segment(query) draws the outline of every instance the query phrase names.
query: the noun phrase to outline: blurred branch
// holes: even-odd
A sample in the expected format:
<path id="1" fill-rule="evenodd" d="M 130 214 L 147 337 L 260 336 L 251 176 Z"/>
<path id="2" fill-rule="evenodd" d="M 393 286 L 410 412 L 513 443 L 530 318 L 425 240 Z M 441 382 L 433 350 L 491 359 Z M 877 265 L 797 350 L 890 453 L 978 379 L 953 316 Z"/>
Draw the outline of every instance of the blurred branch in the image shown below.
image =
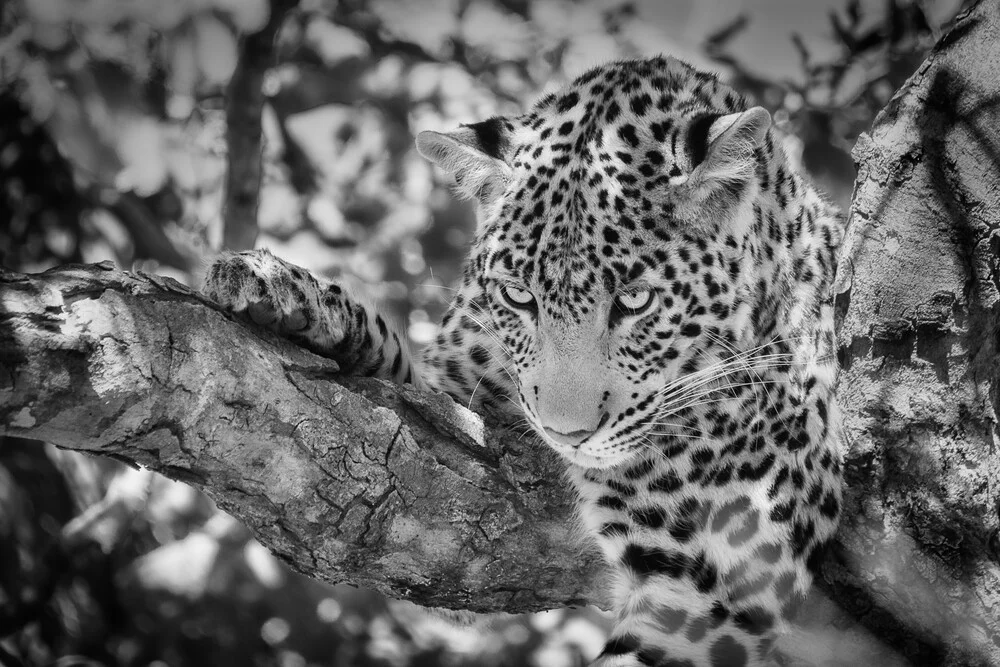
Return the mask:
<path id="1" fill-rule="evenodd" d="M 7 638 L 41 619 L 61 584 L 79 573 L 56 527 L 68 519 L 74 509 L 61 472 L 47 454 L 44 445 L 36 441 L 0 435 L 0 554 L 0 596 L 5 600 L 0 606 L 0 645 L 6 640 L 10 648 L 17 650 L 17 643 Z M 0 654 L 0 665 L 17 665 L 8 654 Z M 23 550 L 31 544 L 36 550 L 31 556 Z"/>
<path id="2" fill-rule="evenodd" d="M 375 380 L 338 377 L 335 364 L 242 324 L 176 281 L 116 271 L 105 264 L 55 270 L 32 276 L 0 272 L 0 433 L 32 438 L 141 465 L 204 490 L 222 507 L 245 523 L 262 543 L 303 573 L 332 582 L 346 581 L 428 606 L 516 612 L 596 602 L 597 563 L 574 546 L 571 491 L 561 484 L 563 464 L 529 438 L 484 426 L 480 418 L 441 395 L 431 395 Z"/>
<path id="3" fill-rule="evenodd" d="M 45 611 L 58 587 L 72 572 L 71 559 L 63 541 L 57 540 L 49 544 L 40 556 L 41 566 L 47 574 L 42 580 L 29 599 L 8 603 L 0 612 L 0 639 L 10 636 L 36 621 Z M 0 665 L 10 665 L 4 655 L 0 654 Z"/>
<path id="4" fill-rule="evenodd" d="M 264 102 L 263 79 L 268 69 L 273 66 L 275 59 L 275 39 L 287 13 L 297 6 L 298 0 L 271 0 L 269 20 L 262 30 L 244 38 L 240 47 L 238 63 L 229 85 L 226 102 L 228 162 L 223 213 L 224 224 L 223 247 L 232 250 L 252 249 L 258 233 L 257 220 L 261 180 L 262 122 Z"/>
<path id="5" fill-rule="evenodd" d="M 710 56 L 724 52 L 725 48 L 749 26 L 749 17 L 745 14 L 740 14 L 732 19 L 730 22 L 717 29 L 705 37 L 702 42 L 703 48 Z"/>
<path id="6" fill-rule="evenodd" d="M 103 197 L 99 186 L 94 186 L 88 194 L 93 202 L 101 204 L 123 224 L 135 244 L 136 256 L 144 258 L 152 258 L 163 264 L 187 271 L 195 269 L 198 264 L 198 259 L 192 252 L 182 252 L 167 235 L 162 224 L 140 197 L 133 192 L 120 192 L 108 191 Z"/>
<path id="7" fill-rule="evenodd" d="M 502 88 L 496 81 L 497 73 L 505 68 L 512 68 L 526 81 L 533 81 L 527 62 L 520 59 L 483 58 L 481 62 L 474 62 L 470 55 L 470 48 L 459 34 L 452 36 L 452 52 L 446 56 L 432 53 L 416 43 L 394 36 L 384 28 L 378 16 L 370 12 L 358 11 L 342 3 L 337 6 L 332 18 L 334 22 L 357 33 L 371 47 L 373 63 L 387 56 L 402 57 L 415 62 L 460 65 L 473 77 L 489 88 L 490 92 L 500 99 L 521 106 L 524 101 Z M 456 7 L 458 21 L 462 19 L 462 14 L 467 8 L 467 4 L 461 4 Z"/>
<path id="8" fill-rule="evenodd" d="M 0 643 L 0 664 L 6 665 L 10 667 L 22 667 L 24 663 L 8 651 Z"/>
<path id="9" fill-rule="evenodd" d="M 127 533 L 132 523 L 147 502 L 154 479 L 152 472 L 147 469 L 133 470 L 124 472 L 109 489 L 103 498 L 88 507 L 64 526 L 59 538 L 67 550 L 88 542 L 99 543 L 105 552 L 111 552 Z M 127 484 L 119 480 L 127 480 Z"/>
<path id="10" fill-rule="evenodd" d="M 11 53 L 18 49 L 22 48 L 23 44 L 31 36 L 31 26 L 26 24 L 17 25 L 10 33 L 0 37 L 0 83 L 5 86 L 10 85 L 14 78 L 9 72 L 5 71 L 5 67 L 7 60 Z"/>

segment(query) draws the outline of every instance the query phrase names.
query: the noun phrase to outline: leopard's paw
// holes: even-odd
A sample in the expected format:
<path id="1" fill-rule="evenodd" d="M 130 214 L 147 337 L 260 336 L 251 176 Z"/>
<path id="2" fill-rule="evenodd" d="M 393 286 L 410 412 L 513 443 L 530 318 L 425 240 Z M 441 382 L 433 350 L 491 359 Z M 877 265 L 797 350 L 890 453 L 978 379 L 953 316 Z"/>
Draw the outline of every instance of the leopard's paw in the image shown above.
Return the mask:
<path id="1" fill-rule="evenodd" d="M 295 341 L 328 356 L 345 337 L 345 322 L 341 300 L 334 297 L 334 286 L 324 286 L 305 270 L 281 260 L 265 249 L 235 253 L 225 253 L 210 265 L 202 292 L 229 311 L 242 315 L 282 336 Z"/>

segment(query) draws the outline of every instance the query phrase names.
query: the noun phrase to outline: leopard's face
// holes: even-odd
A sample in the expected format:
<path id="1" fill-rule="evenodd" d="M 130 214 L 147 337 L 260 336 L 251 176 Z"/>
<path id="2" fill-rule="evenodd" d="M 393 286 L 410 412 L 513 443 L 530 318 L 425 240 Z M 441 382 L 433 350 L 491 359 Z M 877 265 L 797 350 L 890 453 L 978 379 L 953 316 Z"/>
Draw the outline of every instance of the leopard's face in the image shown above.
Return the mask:
<path id="1" fill-rule="evenodd" d="M 691 68 L 672 60 L 641 64 L 621 63 L 592 71 L 521 117 L 492 119 L 447 136 L 430 133 L 417 143 L 425 155 L 456 172 L 460 186 L 480 200 L 480 230 L 470 263 L 489 314 L 489 326 L 507 356 L 507 368 L 527 420 L 547 443 L 576 465 L 607 469 L 638 455 L 658 434 L 684 435 L 683 411 L 701 403 L 712 380 L 710 367 L 739 328 L 739 284 L 745 273 L 745 244 L 754 216 L 752 202 L 757 193 L 754 152 L 771 121 L 764 109 L 749 109 L 731 90 L 709 77 L 693 77 Z"/>
<path id="2" fill-rule="evenodd" d="M 641 200 L 618 211 L 597 205 L 608 194 L 620 197 L 621 182 L 589 188 L 571 185 L 572 179 L 556 176 L 550 189 L 565 190 L 564 204 L 552 205 L 551 195 L 525 202 L 531 208 L 544 201 L 544 214 L 517 217 L 514 197 L 503 207 L 479 246 L 483 257 L 482 286 L 494 329 L 509 356 L 509 367 L 525 417 L 546 442 L 572 462 L 585 467 L 609 467 L 629 460 L 659 434 L 684 435 L 684 409 L 702 403 L 712 382 L 710 367 L 733 334 L 737 280 L 741 272 L 740 244 L 733 233 L 717 235 L 692 232 L 652 214 L 642 215 Z M 525 191 L 528 185 L 514 183 L 510 192 Z"/>

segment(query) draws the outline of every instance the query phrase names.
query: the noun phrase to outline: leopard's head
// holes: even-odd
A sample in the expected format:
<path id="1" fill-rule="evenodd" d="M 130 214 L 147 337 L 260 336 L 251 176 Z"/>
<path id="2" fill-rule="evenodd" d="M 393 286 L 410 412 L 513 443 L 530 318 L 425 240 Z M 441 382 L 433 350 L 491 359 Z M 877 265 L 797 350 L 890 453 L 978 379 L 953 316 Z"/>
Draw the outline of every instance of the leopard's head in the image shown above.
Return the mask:
<path id="1" fill-rule="evenodd" d="M 631 459 L 659 433 L 682 434 L 681 412 L 705 399 L 704 389 L 718 379 L 711 368 L 744 327 L 748 269 L 745 242 L 753 225 L 758 163 L 771 121 L 766 109 L 748 106 L 732 89 L 674 59 L 659 59 L 614 63 L 592 70 L 519 117 L 496 117 L 449 133 L 421 132 L 416 143 L 421 154 L 455 175 L 459 192 L 478 201 L 479 227 L 471 261 L 472 272 L 482 289 L 492 329 L 509 356 L 506 368 L 515 382 L 524 414 L 546 442 L 575 464 L 602 469 Z"/>

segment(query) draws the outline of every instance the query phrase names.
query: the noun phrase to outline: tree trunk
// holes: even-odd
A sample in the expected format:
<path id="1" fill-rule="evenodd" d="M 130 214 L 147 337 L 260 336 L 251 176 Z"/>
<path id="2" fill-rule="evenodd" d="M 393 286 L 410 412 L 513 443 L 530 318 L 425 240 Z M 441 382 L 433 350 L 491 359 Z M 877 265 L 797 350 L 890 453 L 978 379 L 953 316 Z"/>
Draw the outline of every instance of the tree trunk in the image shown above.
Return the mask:
<path id="1" fill-rule="evenodd" d="M 837 557 L 828 559 L 823 585 L 843 608 L 918 665 L 1000 665 L 1000 553 L 996 534 L 1000 507 L 1000 457 L 996 416 L 1000 407 L 1000 368 L 997 357 L 1000 328 L 1000 101 L 997 68 L 1000 63 L 1000 2 L 990 0 L 979 4 L 963 17 L 877 118 L 870 134 L 861 137 L 853 153 L 859 170 L 838 278 L 839 357 L 842 368 L 839 389 L 851 441 L 846 470 L 846 496 Z"/>
<path id="2" fill-rule="evenodd" d="M 514 612 L 599 601 L 600 566 L 573 538 L 572 499 L 556 458 L 531 438 L 490 426 L 449 400 L 373 380 L 339 377 L 334 364 L 240 323 L 174 282 L 97 267 L 61 269 L 36 276 L 5 274 L 0 282 L 0 419 L 2 432 L 123 459 L 195 484 L 250 527 L 263 543 L 301 572 L 332 581 L 348 581 L 427 605 Z M 997 530 L 1000 505 L 998 436 L 1000 303 L 1000 106 L 995 70 L 1000 61 L 1000 0 L 989 0 L 963 17 L 883 112 L 855 150 L 859 173 L 838 284 L 842 402 L 850 435 L 844 520 L 836 549 L 826 562 L 817 585 L 852 618 L 915 665 L 1000 665 L 1000 547 Z"/>

